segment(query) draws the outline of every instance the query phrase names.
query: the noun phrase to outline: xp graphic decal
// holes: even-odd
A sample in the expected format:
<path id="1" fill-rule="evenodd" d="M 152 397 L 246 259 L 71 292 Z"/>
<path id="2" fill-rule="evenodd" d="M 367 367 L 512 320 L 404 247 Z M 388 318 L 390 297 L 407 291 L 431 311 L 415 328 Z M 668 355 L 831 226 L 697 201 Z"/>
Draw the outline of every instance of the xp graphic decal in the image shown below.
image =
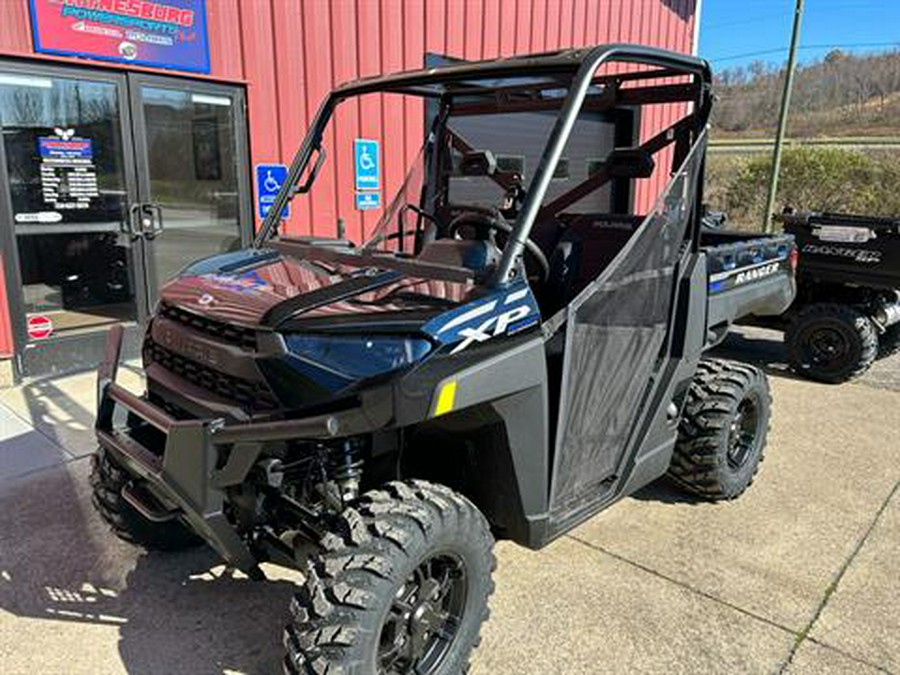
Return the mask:
<path id="1" fill-rule="evenodd" d="M 209 73 L 209 51 L 206 20 L 205 0 L 31 0 L 31 16 L 35 51 L 40 52 L 69 55 L 204 73 Z"/>
<path id="2" fill-rule="evenodd" d="M 482 299 L 476 303 L 470 303 L 454 311 L 441 315 L 424 326 L 423 330 L 445 344 L 455 344 L 450 353 L 455 354 L 475 344 L 484 342 L 501 335 L 512 335 L 537 324 L 541 318 L 535 299 L 527 286 L 508 291 L 497 293 Z"/>

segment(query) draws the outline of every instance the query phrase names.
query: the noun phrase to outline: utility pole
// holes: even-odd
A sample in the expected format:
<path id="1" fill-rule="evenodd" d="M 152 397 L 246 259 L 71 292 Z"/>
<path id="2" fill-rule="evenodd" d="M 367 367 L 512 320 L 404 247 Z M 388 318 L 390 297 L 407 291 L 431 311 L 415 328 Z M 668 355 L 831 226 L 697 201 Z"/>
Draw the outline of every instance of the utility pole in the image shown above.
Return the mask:
<path id="1" fill-rule="evenodd" d="M 796 0 L 794 19 L 789 53 L 785 76 L 783 93 L 776 136 L 766 209 L 764 215 L 764 229 L 768 234 L 772 229 L 772 215 L 775 205 L 781 162 L 782 152 L 788 117 L 793 81 L 796 65 L 796 54 L 799 43 L 800 29 L 804 7 L 804 0 Z"/>

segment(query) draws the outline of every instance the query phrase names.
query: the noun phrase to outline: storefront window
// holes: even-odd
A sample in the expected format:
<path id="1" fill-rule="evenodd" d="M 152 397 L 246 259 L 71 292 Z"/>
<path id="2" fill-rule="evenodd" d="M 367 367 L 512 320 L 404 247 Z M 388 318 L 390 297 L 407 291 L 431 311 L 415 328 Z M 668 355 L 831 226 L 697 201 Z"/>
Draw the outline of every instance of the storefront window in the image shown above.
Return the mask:
<path id="1" fill-rule="evenodd" d="M 122 225 L 127 209 L 119 104 L 116 85 L 105 82 L 14 74 L 0 71 L 0 114 L 14 230 L 19 255 L 25 310 L 30 320 L 38 316 L 43 327 L 32 338 L 134 317 L 133 289 L 126 247 L 120 239 Z"/>
<path id="2" fill-rule="evenodd" d="M 141 90 L 145 123 L 151 200 L 162 207 L 164 230 L 155 243 L 157 277 L 162 281 L 170 278 L 191 262 L 215 252 L 223 252 L 239 247 L 239 196 L 234 117 L 231 97 L 144 86 Z"/>

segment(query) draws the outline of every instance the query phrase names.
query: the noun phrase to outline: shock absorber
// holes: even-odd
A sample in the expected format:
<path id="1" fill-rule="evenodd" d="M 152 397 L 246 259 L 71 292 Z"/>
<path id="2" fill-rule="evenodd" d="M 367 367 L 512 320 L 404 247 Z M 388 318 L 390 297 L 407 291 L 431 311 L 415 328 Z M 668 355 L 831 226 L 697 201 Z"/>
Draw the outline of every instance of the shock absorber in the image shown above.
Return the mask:
<path id="1" fill-rule="evenodd" d="M 360 438 L 351 438 L 343 441 L 340 446 L 333 450 L 333 459 L 332 474 L 334 482 L 338 486 L 342 502 L 345 504 L 356 499 L 359 495 L 360 480 L 364 462 L 362 458 L 363 442 Z"/>

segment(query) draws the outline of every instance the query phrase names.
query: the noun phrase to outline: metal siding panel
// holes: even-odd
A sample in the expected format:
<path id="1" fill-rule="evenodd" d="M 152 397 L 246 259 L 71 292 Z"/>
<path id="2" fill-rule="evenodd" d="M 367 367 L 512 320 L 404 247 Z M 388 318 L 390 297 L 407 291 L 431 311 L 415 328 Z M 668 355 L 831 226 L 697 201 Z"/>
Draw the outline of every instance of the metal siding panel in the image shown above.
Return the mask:
<path id="1" fill-rule="evenodd" d="M 515 54 L 524 54 L 532 51 L 531 34 L 532 0 L 518 0 L 516 20 L 516 27 L 515 50 Z"/>
<path id="2" fill-rule="evenodd" d="M 576 14 L 576 4 L 571 0 L 563 0 L 560 10 L 560 24 L 559 31 L 558 46 L 563 47 L 579 46 L 582 42 L 575 38 L 576 33 L 574 25 L 574 21 Z M 581 9 L 579 5 L 578 9 Z"/>
<path id="3" fill-rule="evenodd" d="M 425 41 L 425 10 L 423 2 L 407 2 L 404 7 L 404 33 L 407 37 L 404 44 L 404 69 L 409 70 L 424 67 Z M 404 115 L 406 162 L 407 167 L 414 160 L 417 153 L 422 144 L 424 131 L 424 102 L 408 96 L 404 103 Z"/>
<path id="4" fill-rule="evenodd" d="M 357 49 L 359 76 L 364 77 L 382 73 L 381 44 L 381 10 L 380 3 L 369 0 L 359 0 L 357 4 L 357 16 L 356 33 L 358 41 Z M 383 141 L 381 96 L 373 94 L 360 98 L 360 137 Z M 363 230 L 363 239 L 372 231 L 379 219 L 379 213 L 375 211 L 367 211 L 362 214 Z M 376 31 L 371 29 L 378 26 Z"/>
<path id="5" fill-rule="evenodd" d="M 238 0 L 217 0 L 207 3 L 207 20 L 209 40 L 211 74 L 220 77 L 227 78 L 240 79 L 244 78 L 242 47 L 242 23 L 239 9 Z"/>
<path id="6" fill-rule="evenodd" d="M 586 26 L 588 10 L 588 4 L 586 0 L 575 0 L 572 9 L 572 25 L 571 29 L 572 37 L 572 44 L 577 47 L 583 47 L 586 43 Z"/>
<path id="7" fill-rule="evenodd" d="M 458 58 L 464 58 L 465 41 L 464 38 L 465 6 L 463 0 L 447 0 L 446 11 L 446 22 L 445 26 L 446 34 L 445 43 L 446 55 Z"/>
<path id="8" fill-rule="evenodd" d="M 403 99 L 396 95 L 386 95 L 382 97 L 383 141 L 381 145 L 381 161 L 383 176 L 383 199 L 392 196 L 401 184 L 405 173 L 404 159 L 405 155 L 405 145 L 403 117 Z M 403 44 L 400 39 L 392 38 L 402 32 L 403 18 L 403 0 L 383 0 L 382 9 L 382 72 L 389 73 L 403 70 Z"/>
<path id="9" fill-rule="evenodd" d="M 620 0 L 610 0 L 608 11 L 606 15 L 605 24 L 602 11 L 600 17 L 600 25 L 598 31 L 598 42 L 620 42 L 626 20 L 623 14 Z"/>
<path id="10" fill-rule="evenodd" d="M 537 0 L 532 4 L 531 25 L 531 51 L 535 53 L 540 53 L 545 51 L 546 39 L 546 17 L 547 9 L 546 0 Z"/>
<path id="11" fill-rule="evenodd" d="M 428 0 L 425 6 L 425 33 L 426 49 L 429 53 L 442 54 L 446 54 L 446 8 L 445 3 L 441 0 Z"/>
<path id="12" fill-rule="evenodd" d="M 294 154 L 302 141 L 309 123 L 306 105 L 308 96 L 305 69 L 304 30 L 300 0 L 279 0 L 273 4 L 273 27 L 274 51 L 278 55 L 277 76 L 279 110 L 278 129 L 281 151 L 280 162 L 291 164 Z M 311 235 L 311 210 L 308 196 L 298 196 L 291 205 L 291 218 L 287 221 L 284 232 L 294 235 Z"/>
<path id="13" fill-rule="evenodd" d="M 312 119 L 320 103 L 333 87 L 331 60 L 328 56 L 331 49 L 331 29 L 329 7 L 327 3 L 313 2 L 304 2 L 302 5 L 305 34 L 304 47 L 305 54 L 307 89 L 305 93 L 308 119 Z M 331 124 L 327 126 L 322 143 L 330 157 L 324 163 L 316 182 L 316 188 L 309 194 L 313 220 L 311 224 L 312 233 L 326 235 L 333 233 L 336 220 L 335 190 L 336 174 L 335 160 L 338 156 L 334 149 L 334 130 Z"/>
<path id="14" fill-rule="evenodd" d="M 516 0 L 501 0 L 500 9 L 499 43 L 500 55 L 504 57 L 515 54 L 516 44 L 517 22 L 517 4 Z"/>
<path id="15" fill-rule="evenodd" d="M 544 38 L 544 49 L 548 51 L 558 50 L 560 43 L 560 18 L 561 11 L 560 0 L 547 0 L 545 4 L 545 14 L 544 19 L 545 23 Z"/>
<path id="16" fill-rule="evenodd" d="M 425 39 L 425 8 L 423 2 L 409 1 L 404 5 L 404 28 L 403 32 L 406 37 L 404 48 L 404 68 L 408 70 L 424 67 Z M 414 97 L 407 97 L 404 101 L 404 121 L 406 158 L 404 163 L 405 167 L 411 167 L 424 140 L 425 109 L 424 102 Z"/>
<path id="17" fill-rule="evenodd" d="M 501 36 L 503 32 L 504 18 L 501 12 L 501 0 L 485 0 L 484 9 L 483 54 L 484 58 L 498 58 L 501 54 Z M 513 24 L 509 21 L 508 26 Z"/>
<path id="18" fill-rule="evenodd" d="M 356 242 L 362 242 L 363 228 L 361 212 L 356 210 L 354 195 L 354 156 L 353 139 L 360 136 L 360 105 L 358 100 L 350 100 L 338 106 L 333 122 L 336 133 L 337 144 L 333 161 L 336 169 L 335 200 L 337 216 L 344 219 L 347 237 Z M 357 32 L 346 28 L 356 26 L 356 6 L 354 2 L 330 3 L 331 12 L 330 23 L 334 28 L 330 54 L 333 66 L 333 81 L 335 85 L 358 78 Z M 329 235 L 328 227 L 336 228 L 336 221 L 330 224 L 322 223 L 318 232 Z M 329 234 L 336 233 L 333 228 Z"/>
<path id="19" fill-rule="evenodd" d="M 586 4 L 582 29 L 582 44 L 587 45 L 597 44 L 599 18 L 601 10 L 599 3 L 591 0 L 587 0 Z"/>
<path id="20" fill-rule="evenodd" d="M 465 12 L 463 41 L 464 45 L 464 57 L 468 60 L 482 60 L 483 56 L 484 9 L 482 0 L 465 0 Z"/>
<path id="21" fill-rule="evenodd" d="M 0 17 L 0 50 L 10 53 L 26 55 L 32 54 L 33 50 L 28 0 L 4 0 L 2 8 L 2 17 Z"/>
<path id="22" fill-rule="evenodd" d="M 251 5 L 240 5 L 240 21 L 243 50 L 244 71 L 248 81 L 247 93 L 249 118 L 253 121 L 249 131 L 252 154 L 254 164 L 277 161 L 282 157 L 278 134 L 271 131 L 278 128 L 278 104 L 276 70 L 272 66 L 274 59 L 272 36 L 272 5 L 268 0 Z M 258 212 L 254 208 L 254 216 L 258 228 L 261 222 Z"/>

